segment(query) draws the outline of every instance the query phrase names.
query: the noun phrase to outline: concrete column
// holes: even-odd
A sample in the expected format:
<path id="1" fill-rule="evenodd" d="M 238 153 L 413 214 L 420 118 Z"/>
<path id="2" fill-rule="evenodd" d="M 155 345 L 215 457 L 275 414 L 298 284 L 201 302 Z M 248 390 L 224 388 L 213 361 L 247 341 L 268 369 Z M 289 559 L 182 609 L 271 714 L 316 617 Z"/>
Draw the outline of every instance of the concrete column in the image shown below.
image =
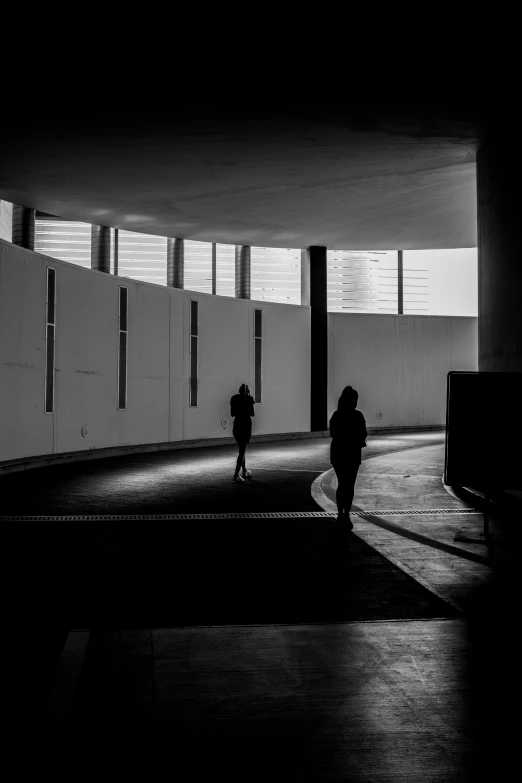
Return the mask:
<path id="1" fill-rule="evenodd" d="M 13 204 L 2 200 L 0 200 L 0 239 L 7 241 L 12 242 L 12 220 Z"/>
<path id="2" fill-rule="evenodd" d="M 109 227 L 96 225 L 91 225 L 91 269 L 108 273 L 110 273 L 110 247 L 111 239 Z"/>
<path id="3" fill-rule="evenodd" d="M 180 289 L 184 289 L 184 240 L 182 239 L 169 237 L 167 241 L 167 286 L 174 287 Z"/>
<path id="4" fill-rule="evenodd" d="M 115 228 L 114 233 L 114 265 L 113 274 L 117 276 L 119 268 L 119 230 Z"/>
<path id="5" fill-rule="evenodd" d="M 18 205 L 13 204 L 12 219 L 12 243 L 27 249 L 34 250 L 35 232 L 35 210 Z"/>
<path id="6" fill-rule="evenodd" d="M 251 299 L 251 247 L 236 245 L 235 248 L 235 298 Z"/>
<path id="7" fill-rule="evenodd" d="M 403 314 L 404 308 L 403 281 L 403 250 L 398 250 L 398 310 L 397 309 L 398 314 Z"/>
<path id="8" fill-rule="evenodd" d="M 522 372 L 522 246 L 520 234 L 522 159 L 515 144 L 508 143 L 505 135 L 503 140 L 490 134 L 484 142 L 477 156 L 478 233 L 479 347 L 479 371 Z"/>
<path id="9" fill-rule="evenodd" d="M 301 304 L 311 306 L 311 406 L 310 425 L 311 431 L 322 431 L 328 428 L 328 414 L 327 410 L 328 400 L 328 332 L 327 309 L 327 248 L 322 246 L 312 246 L 301 252 Z"/>
<path id="10" fill-rule="evenodd" d="M 212 294 L 215 295 L 217 291 L 217 247 L 216 243 L 212 243 Z"/>

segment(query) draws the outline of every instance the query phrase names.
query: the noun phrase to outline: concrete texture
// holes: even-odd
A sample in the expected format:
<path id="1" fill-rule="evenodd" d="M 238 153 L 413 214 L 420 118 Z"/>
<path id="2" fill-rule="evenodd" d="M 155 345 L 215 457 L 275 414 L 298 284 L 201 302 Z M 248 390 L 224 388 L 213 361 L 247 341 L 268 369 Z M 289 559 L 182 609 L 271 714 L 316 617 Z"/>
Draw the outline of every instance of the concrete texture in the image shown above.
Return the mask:
<path id="1" fill-rule="evenodd" d="M 478 511 L 474 515 L 458 513 L 470 509 L 469 505 L 447 491 L 442 482 L 444 459 L 444 437 L 434 432 L 431 445 L 422 445 L 410 451 L 390 452 L 384 455 L 368 454 L 362 464 L 358 475 L 353 509 L 371 513 L 362 517 L 354 516 L 355 534 L 383 554 L 433 592 L 461 610 L 469 606 L 479 585 L 487 584 L 494 561 L 483 537 L 483 515 Z M 332 470 L 324 475 L 321 484 L 325 495 L 313 495 L 325 510 L 334 509 L 336 480 Z M 493 551 L 501 545 L 500 532 L 494 519 L 491 530 L 494 540 Z M 415 511 L 415 514 L 380 515 L 380 510 Z M 420 534 L 425 540 L 412 540 L 408 533 Z M 443 513 L 432 513 L 439 508 Z M 472 540 L 454 540 L 465 537 Z"/>
<path id="2" fill-rule="evenodd" d="M 476 205 L 475 162 L 477 122 L 467 122 L 461 102 L 445 119 L 435 106 L 430 116 L 415 117 L 415 109 L 402 115 L 396 99 L 391 113 L 374 101 L 358 107 L 352 96 L 328 103 L 320 89 L 324 106 L 309 106 L 309 94 L 298 100 L 293 90 L 278 104 L 274 93 L 256 102 L 248 86 L 235 105 L 216 96 L 201 95 L 184 103 L 177 94 L 175 108 L 163 99 L 154 106 L 154 123 L 146 123 L 142 114 L 119 103 L 116 116 L 110 106 L 93 121 L 71 109 L 60 119 L 66 105 L 63 98 L 34 134 L 16 114 L 4 125 L 0 161 L 2 172 L 0 197 L 68 219 L 95 223 L 101 220 L 111 227 L 167 236 L 244 245 L 303 248 L 317 244 L 331 248 L 370 249 L 472 247 L 476 245 Z M 147 95 L 158 77 L 157 72 L 147 87 Z"/>
<path id="3" fill-rule="evenodd" d="M 477 318 L 328 313 L 328 351 L 329 355 L 328 376 L 328 408 L 330 417 L 336 408 L 338 399 L 344 387 L 349 384 L 359 392 L 359 406 L 365 416 L 368 427 L 445 425 L 447 373 L 452 370 L 477 370 Z M 383 418 L 376 418 L 379 412 Z"/>
<path id="4" fill-rule="evenodd" d="M 520 305 L 522 293 L 522 261 L 519 237 L 521 199 L 517 185 L 522 175 L 520 157 L 514 156 L 512 160 L 504 139 L 494 138 L 484 144 L 477 157 L 477 173 L 479 244 L 479 370 L 499 372 L 522 372 L 522 315 Z"/>
<path id="5" fill-rule="evenodd" d="M 5 405 L 0 413 L 0 462 L 67 452 L 231 436 L 229 400 L 243 381 L 253 386 L 253 309 L 263 309 L 263 380 L 262 403 L 256 406 L 253 434 L 269 434 L 310 430 L 310 380 L 311 308 L 234 299 L 141 283 L 86 269 L 22 249 L 0 240 L 0 267 L 3 283 L 0 292 L 0 364 Z M 476 355 L 476 320 L 466 318 L 402 317 L 338 314 L 328 316 L 330 364 L 329 389 L 337 395 L 347 382 L 357 387 L 369 428 L 379 423 L 375 413 L 383 411 L 383 427 L 444 424 L 445 376 L 449 369 L 473 369 Z M 55 411 L 51 416 L 43 412 L 45 381 L 45 273 L 49 264 L 57 270 Z M 117 410 L 118 286 L 127 286 L 129 307 L 127 411 Z M 199 407 L 189 407 L 188 390 L 190 369 L 188 331 L 190 300 L 199 301 Z M 321 380 L 323 403 L 326 381 L 326 376 Z M 327 425 L 324 415 L 318 426 Z"/>
<path id="6" fill-rule="evenodd" d="M 9 202 L 0 200 L 0 239 L 11 242 L 12 238 L 12 204 Z"/>
<path id="7" fill-rule="evenodd" d="M 263 403 L 257 406 L 254 428 L 255 434 L 309 430 L 310 347 L 310 308 L 233 299 L 140 283 L 83 268 L 27 251 L 0 240 L 0 266 L 3 284 L 0 289 L 0 361 L 4 406 L 0 415 L 0 461 L 70 451 L 231 435 L 230 398 L 244 381 L 253 387 L 253 310 L 260 306 L 264 313 L 263 348 Z M 54 415 L 44 415 L 45 363 L 45 273 L 49 265 L 56 269 L 57 291 L 56 316 L 56 402 Z M 128 287 L 129 317 L 128 348 L 128 403 L 126 411 L 117 410 L 118 286 Z M 199 406 L 189 408 L 188 391 L 190 369 L 188 325 L 190 300 L 199 301 Z"/>
<path id="8" fill-rule="evenodd" d="M 504 717 L 519 689 L 519 679 L 511 677 L 511 689 L 507 689 L 498 662 L 512 663 L 505 633 L 492 637 L 491 610 L 479 594 L 489 588 L 491 569 L 462 570 L 458 556 L 449 565 L 434 548 L 413 546 L 403 537 L 397 546 L 378 528 L 356 517 L 352 543 L 327 555 L 322 543 L 328 520 L 274 525 L 214 523 L 202 528 L 172 527 L 168 547 L 160 526 L 112 525 L 83 527 L 68 522 L 55 531 L 48 525 L 18 528 L 25 564 L 34 543 L 48 574 L 55 574 L 65 551 L 73 565 L 65 579 L 58 574 L 55 598 L 44 605 L 57 608 L 67 595 L 77 595 L 79 572 L 99 619 L 87 631 L 71 632 L 47 699 L 32 705 L 29 715 L 42 749 L 38 763 L 52 758 L 56 774 L 70 770 L 70 764 L 81 757 L 84 772 L 97 769 L 157 773 L 170 764 L 181 777 L 224 775 L 229 779 L 318 780 L 375 780 L 480 781 L 511 764 L 510 746 L 499 756 L 497 741 L 508 726 Z M 378 509 L 403 499 L 410 505 L 442 504 L 457 511 L 463 505 L 434 480 L 442 471 L 439 433 L 409 433 L 402 436 L 371 439 L 361 471 L 357 500 Z M 290 595 L 309 614 L 321 595 L 329 611 L 346 604 L 356 580 L 361 605 L 380 607 L 372 622 L 272 623 L 160 628 L 152 620 L 161 605 L 179 619 L 199 600 L 201 609 L 229 612 L 243 600 L 246 617 L 264 607 L 287 611 Z M 281 506 L 289 497 L 295 510 L 308 508 L 311 477 L 328 468 L 328 441 L 254 447 L 251 460 L 257 476 L 271 466 L 264 493 Z M 181 499 L 178 474 L 192 491 L 192 510 L 219 506 L 219 480 L 230 509 L 238 506 L 237 496 L 250 497 L 249 510 L 257 510 L 261 495 L 227 480 L 227 449 L 221 462 L 209 451 L 187 454 L 184 463 L 170 463 L 170 482 Z M 166 491 L 164 454 L 152 471 L 120 459 L 121 477 L 128 473 L 129 499 L 136 503 L 147 484 L 159 495 Z M 76 477 L 56 471 L 62 499 L 80 500 L 78 486 L 101 477 L 104 471 L 98 463 L 96 478 L 85 464 Z M 137 617 L 145 594 L 153 597 L 138 627 L 109 621 L 119 586 L 118 602 Z M 407 608 L 389 578 L 400 571 L 403 586 L 417 584 Z M 416 516 L 417 524 L 427 533 L 447 535 L 436 520 Z M 446 620 L 426 614 L 426 595 Z M 396 613 L 393 623 L 381 616 L 385 605 Z M 38 581 L 39 591 L 49 594 L 49 580 Z M 406 492 L 408 479 L 415 480 L 417 493 Z M 450 620 L 457 602 L 463 617 Z M 40 494 L 41 508 L 49 508 L 49 497 Z M 495 724 L 486 719 L 490 709 L 495 709 Z M 280 578 L 284 571 L 290 578 L 285 588 Z M 146 564 L 154 555 L 154 573 Z M 133 576 L 125 577 L 125 560 Z"/>

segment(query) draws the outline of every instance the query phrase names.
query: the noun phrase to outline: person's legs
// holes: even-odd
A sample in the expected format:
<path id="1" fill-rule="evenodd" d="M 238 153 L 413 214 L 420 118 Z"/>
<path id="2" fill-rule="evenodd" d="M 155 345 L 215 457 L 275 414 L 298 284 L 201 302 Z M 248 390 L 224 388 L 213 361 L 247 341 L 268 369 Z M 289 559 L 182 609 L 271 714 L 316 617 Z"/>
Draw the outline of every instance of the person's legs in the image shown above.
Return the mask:
<path id="1" fill-rule="evenodd" d="M 245 463 L 245 458 L 246 444 L 242 441 L 238 441 L 239 452 L 236 463 L 235 477 L 239 475 L 242 467 Z"/>
<path id="2" fill-rule="evenodd" d="M 242 474 L 243 478 L 248 478 L 252 476 L 251 471 L 247 470 L 246 465 L 246 445 L 245 447 L 245 456 L 243 457 L 242 468 Z"/>
<path id="3" fill-rule="evenodd" d="M 354 496 L 354 490 L 356 478 L 358 473 L 359 465 L 351 465 L 346 469 L 345 476 L 345 482 L 343 488 L 344 493 L 343 500 L 343 508 L 345 516 L 349 518 Z"/>
<path id="4" fill-rule="evenodd" d="M 243 478 L 247 478 L 251 477 L 251 473 L 246 467 L 246 450 L 249 443 L 250 442 L 251 432 L 250 430 L 246 430 L 244 434 L 244 452 L 242 464 L 242 474 Z"/>
<path id="5" fill-rule="evenodd" d="M 334 466 L 335 471 L 337 479 L 336 502 L 338 510 L 338 520 L 342 519 L 344 511 L 344 489 L 343 472 L 340 466 Z"/>
<path id="6" fill-rule="evenodd" d="M 354 495 L 354 487 L 359 465 L 349 464 L 337 464 L 333 466 L 336 473 L 338 485 L 336 493 L 336 502 L 338 510 L 337 523 L 337 527 L 338 531 L 348 531 L 354 528 L 350 518 L 350 512 Z"/>

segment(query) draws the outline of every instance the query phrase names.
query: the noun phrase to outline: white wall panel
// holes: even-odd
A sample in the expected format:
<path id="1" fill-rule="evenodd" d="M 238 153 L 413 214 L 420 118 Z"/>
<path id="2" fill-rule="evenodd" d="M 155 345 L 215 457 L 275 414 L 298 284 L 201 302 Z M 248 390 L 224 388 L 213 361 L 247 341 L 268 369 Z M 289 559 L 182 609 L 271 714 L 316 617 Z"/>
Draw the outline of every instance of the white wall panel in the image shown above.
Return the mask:
<path id="1" fill-rule="evenodd" d="M 46 265 L 41 258 L 0 239 L 0 459 L 15 459 L 28 454 L 37 455 L 53 452 L 53 417 L 44 413 Z"/>
<path id="2" fill-rule="evenodd" d="M 478 334 L 476 318 L 352 314 L 329 314 L 329 417 L 337 405 L 337 400 L 344 386 L 351 385 L 359 392 L 359 406 L 366 418 L 368 427 L 444 425 L 445 421 L 446 377 L 449 370 L 478 370 Z M 378 411 L 384 415 L 382 419 L 377 418 Z"/>
<path id="3" fill-rule="evenodd" d="M 286 305 L 272 306 L 268 309 L 263 303 L 263 377 L 270 380 L 263 385 L 263 403 L 257 406 L 256 424 L 261 432 L 288 432 L 287 422 L 293 421 L 292 431 L 308 431 L 310 427 L 310 400 L 309 396 L 310 382 L 310 309 Z"/>
<path id="4" fill-rule="evenodd" d="M 0 411 L 0 460 L 103 447 L 231 435 L 229 400 L 243 381 L 253 386 L 253 309 L 263 309 L 264 390 L 262 404 L 258 406 L 253 432 L 262 433 L 309 430 L 309 309 L 233 299 L 155 286 L 92 271 L 0 241 L 0 372 L 2 403 Z M 54 414 L 44 414 L 46 266 L 56 268 L 57 290 L 56 334 L 56 393 Z M 128 410 L 117 411 L 118 286 L 128 286 Z M 199 407 L 188 408 L 189 370 L 188 327 L 191 298 L 199 301 Z M 223 418 L 230 420 L 226 431 L 220 426 Z M 82 427 L 88 428 L 88 437 L 82 437 Z"/>
<path id="5" fill-rule="evenodd" d="M 185 438 L 220 437 L 231 435 L 232 421 L 225 431 L 220 424 L 223 418 L 230 420 L 229 402 L 231 396 L 237 392 L 240 384 L 244 382 L 253 385 L 251 337 L 251 315 L 253 311 L 253 304 L 248 301 L 191 293 L 189 299 L 199 301 L 199 388 L 197 408 L 186 407 L 186 427 Z M 189 371 L 187 342 L 187 376 Z"/>
<path id="6" fill-rule="evenodd" d="M 169 436 L 169 297 L 164 290 L 155 285 L 128 285 L 128 361 L 127 410 L 120 413 L 123 423 L 122 441 L 124 444 L 161 442 L 167 441 Z M 125 285 L 130 281 L 119 281 Z"/>
<path id="7" fill-rule="evenodd" d="M 54 418 L 56 423 L 56 445 L 55 449 L 56 453 L 96 448 L 105 448 L 122 442 L 119 417 L 115 414 L 117 402 L 115 376 L 89 372 L 56 372 L 55 413 L 48 418 Z M 88 437 L 83 437 L 81 431 L 84 426 L 88 429 Z"/>
<path id="8" fill-rule="evenodd" d="M 102 272 L 95 272 L 52 259 L 52 265 L 57 273 L 56 318 L 56 392 L 54 417 L 56 421 L 56 451 L 61 452 L 110 446 L 119 441 L 120 423 L 114 412 L 117 407 L 117 385 L 116 380 L 118 333 L 118 281 Z M 89 433 L 85 439 L 81 433 L 82 427 L 88 427 Z M 42 259 L 40 255 L 33 254 L 35 259 Z"/>

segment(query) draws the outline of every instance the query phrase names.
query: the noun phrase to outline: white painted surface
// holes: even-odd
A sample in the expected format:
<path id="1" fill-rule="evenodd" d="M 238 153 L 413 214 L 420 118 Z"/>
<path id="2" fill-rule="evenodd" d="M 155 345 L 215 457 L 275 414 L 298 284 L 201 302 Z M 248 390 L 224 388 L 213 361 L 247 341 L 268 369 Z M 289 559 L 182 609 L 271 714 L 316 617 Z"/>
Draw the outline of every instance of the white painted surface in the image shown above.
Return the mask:
<path id="1" fill-rule="evenodd" d="M 345 385 L 352 385 L 359 393 L 359 408 L 365 416 L 368 427 L 443 425 L 445 421 L 446 391 L 446 375 L 451 370 L 478 370 L 478 319 L 470 317 L 446 317 L 349 314 L 332 314 L 328 316 L 329 333 L 329 417 L 336 407 L 338 398 Z M 379 411 L 384 415 L 381 419 L 376 418 Z"/>
<path id="2" fill-rule="evenodd" d="M 229 400 L 243 381 L 253 386 L 253 310 L 263 309 L 263 402 L 255 407 L 254 434 L 309 430 L 310 308 L 239 300 L 155 286 L 97 272 L 28 251 L 0 239 L 0 460 L 104 447 L 231 435 Z M 55 414 L 44 414 L 46 268 L 50 265 L 57 270 L 56 378 Z M 128 403 L 126 412 L 117 409 L 118 286 L 127 285 L 129 306 Z M 199 407 L 188 408 L 190 299 L 199 301 Z M 223 418 L 230 420 L 226 430 L 220 425 Z M 84 426 L 89 430 L 86 438 L 80 433 Z"/>
<path id="3" fill-rule="evenodd" d="M 309 430 L 310 348 L 310 308 L 262 303 L 164 288 L 92 271 L 19 248 L 0 239 L 0 460 L 104 447 L 231 436 L 229 400 L 243 381 L 253 386 L 253 310 L 263 309 L 263 401 L 256 408 L 253 433 L 302 432 Z M 446 376 L 449 370 L 477 370 L 477 318 L 329 314 L 329 415 L 344 385 L 351 384 L 360 392 L 360 406 L 370 427 L 444 425 Z M 56 391 L 54 415 L 44 414 L 46 266 L 52 265 L 57 271 Z M 127 285 L 129 292 L 128 410 L 117 409 L 118 286 Z M 199 407 L 188 406 L 189 368 L 189 315 L 191 298 L 199 302 Z M 221 425 L 222 418 L 230 421 L 226 430 Z M 82 427 L 88 427 L 88 437 L 81 436 Z"/>
<path id="4" fill-rule="evenodd" d="M 12 239 L 12 203 L 0 200 L 0 239 L 2 239 L 10 242 Z"/>

